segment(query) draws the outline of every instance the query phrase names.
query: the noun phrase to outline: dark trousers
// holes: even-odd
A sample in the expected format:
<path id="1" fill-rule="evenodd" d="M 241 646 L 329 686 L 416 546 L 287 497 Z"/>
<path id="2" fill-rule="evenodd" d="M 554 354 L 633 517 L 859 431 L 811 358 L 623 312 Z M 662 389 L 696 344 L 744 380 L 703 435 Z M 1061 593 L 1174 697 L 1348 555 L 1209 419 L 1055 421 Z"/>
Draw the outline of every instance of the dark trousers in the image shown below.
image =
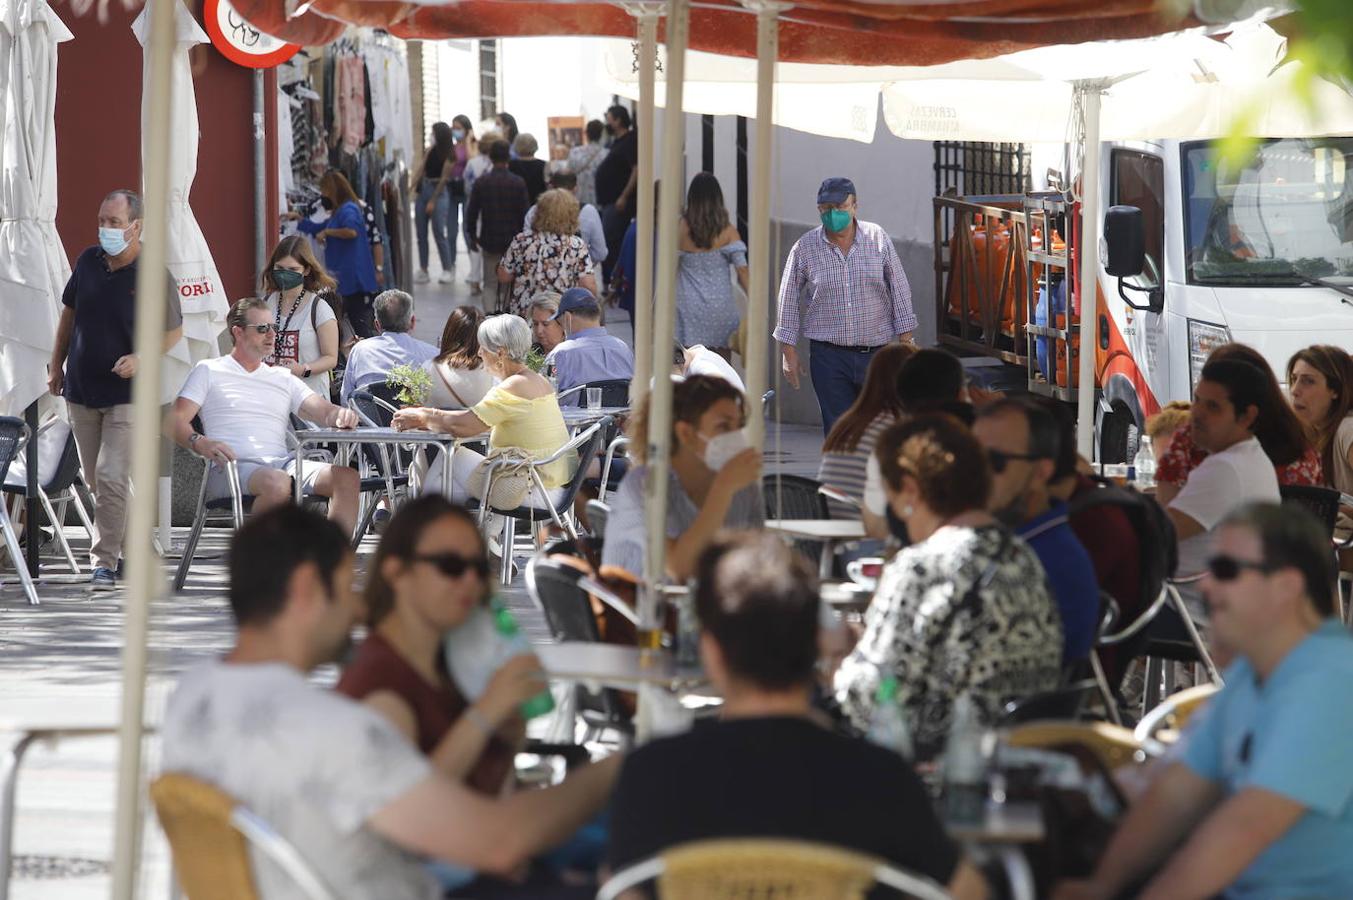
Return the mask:
<path id="1" fill-rule="evenodd" d="M 343 310 L 356 336 L 361 340 L 375 335 L 373 295 L 363 292 L 343 295 Z"/>
<path id="2" fill-rule="evenodd" d="M 604 234 L 608 249 L 608 256 L 603 265 L 603 276 L 606 282 L 610 282 L 613 270 L 617 262 L 628 226 L 634 217 L 631 211 L 636 200 L 632 197 L 626 212 L 618 211 L 614 204 L 605 205 L 600 209 Z"/>
<path id="3" fill-rule="evenodd" d="M 829 343 L 811 340 L 810 372 L 823 421 L 824 435 L 828 433 L 837 419 L 854 403 L 864 384 L 868 367 L 877 348 L 867 352 L 845 349 Z"/>

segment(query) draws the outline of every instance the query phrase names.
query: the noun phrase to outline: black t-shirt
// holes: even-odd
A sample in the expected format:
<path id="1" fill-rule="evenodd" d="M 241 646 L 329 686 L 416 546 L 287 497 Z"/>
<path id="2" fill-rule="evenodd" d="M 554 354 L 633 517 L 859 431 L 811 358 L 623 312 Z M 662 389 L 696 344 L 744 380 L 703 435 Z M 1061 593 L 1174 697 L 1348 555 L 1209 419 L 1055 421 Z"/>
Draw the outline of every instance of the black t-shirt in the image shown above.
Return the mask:
<path id="1" fill-rule="evenodd" d="M 74 323 L 66 360 L 64 396 L 70 401 L 94 408 L 103 408 L 131 402 L 131 381 L 112 373 L 112 367 L 119 358 L 133 352 L 136 278 L 139 260 L 115 271 L 109 269 L 104 251 L 96 246 L 85 250 L 77 260 L 63 294 L 63 304 L 74 309 Z M 183 322 L 176 281 L 166 272 L 168 301 L 165 317 L 165 331 L 171 331 Z"/>
<path id="2" fill-rule="evenodd" d="M 527 186 L 530 205 L 535 205 L 540 195 L 547 189 L 546 175 L 546 161 L 535 159 L 518 159 L 510 161 L 508 168 L 513 173 L 523 178 Z"/>
<path id="3" fill-rule="evenodd" d="M 863 740 L 842 736 L 803 718 L 769 717 L 727 720 L 697 727 L 684 735 L 655 741 L 634 752 L 624 764 L 613 799 L 608 862 L 617 869 L 688 841 L 726 837 L 790 838 L 830 844 L 879 857 L 947 885 L 956 869 L 960 853 L 945 834 L 922 782 L 898 756 Z"/>
<path id="4" fill-rule="evenodd" d="M 595 187 L 598 206 L 614 204 L 623 191 L 638 160 L 637 132 L 632 129 L 625 135 L 616 139 L 612 144 L 606 156 L 597 168 L 595 176 Z"/>

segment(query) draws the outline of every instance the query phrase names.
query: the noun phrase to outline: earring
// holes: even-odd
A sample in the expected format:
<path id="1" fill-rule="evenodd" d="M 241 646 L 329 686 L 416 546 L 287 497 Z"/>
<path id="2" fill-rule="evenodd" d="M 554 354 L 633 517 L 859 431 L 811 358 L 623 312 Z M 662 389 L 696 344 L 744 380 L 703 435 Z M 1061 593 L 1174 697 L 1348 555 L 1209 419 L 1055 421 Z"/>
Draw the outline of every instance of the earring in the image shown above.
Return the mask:
<path id="1" fill-rule="evenodd" d="M 902 514 L 902 518 L 910 518 L 915 512 L 915 508 L 910 504 L 908 504 L 903 507 Z"/>

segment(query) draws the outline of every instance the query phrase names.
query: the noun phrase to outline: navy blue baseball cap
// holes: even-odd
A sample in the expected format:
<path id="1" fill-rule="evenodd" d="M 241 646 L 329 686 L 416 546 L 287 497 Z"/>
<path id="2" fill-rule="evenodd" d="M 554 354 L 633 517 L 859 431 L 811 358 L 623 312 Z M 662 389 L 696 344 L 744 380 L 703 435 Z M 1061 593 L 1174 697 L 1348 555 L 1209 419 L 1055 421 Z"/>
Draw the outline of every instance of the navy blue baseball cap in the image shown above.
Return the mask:
<path id="1" fill-rule="evenodd" d="M 559 302 L 558 309 L 550 320 L 557 320 L 565 313 L 580 313 L 588 317 L 600 316 L 601 308 L 597 299 L 589 290 L 579 287 L 573 287 L 564 292 Z"/>
<path id="2" fill-rule="evenodd" d="M 850 179 L 842 177 L 829 177 L 822 182 L 817 195 L 817 203 L 822 204 L 826 203 L 835 204 L 844 202 L 850 195 L 856 195 L 856 188 Z"/>

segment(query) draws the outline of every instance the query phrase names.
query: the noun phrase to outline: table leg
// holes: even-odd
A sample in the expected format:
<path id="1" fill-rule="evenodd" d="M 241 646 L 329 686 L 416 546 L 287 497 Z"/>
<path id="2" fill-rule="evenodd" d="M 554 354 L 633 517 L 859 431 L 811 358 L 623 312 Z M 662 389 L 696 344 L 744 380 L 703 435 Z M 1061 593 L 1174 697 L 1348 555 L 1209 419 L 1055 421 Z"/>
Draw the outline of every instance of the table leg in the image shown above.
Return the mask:
<path id="1" fill-rule="evenodd" d="M 1010 887 L 1012 900 L 1035 900 L 1035 883 L 1031 867 L 1023 851 L 1018 846 L 1003 845 L 998 849 L 997 854 L 1003 865 Z"/>
<path id="2" fill-rule="evenodd" d="M 25 753 L 35 739 L 35 735 L 25 732 L 11 746 L 8 752 L 0 761 L 0 900 L 8 900 L 11 876 L 14 824 L 18 774 Z"/>

